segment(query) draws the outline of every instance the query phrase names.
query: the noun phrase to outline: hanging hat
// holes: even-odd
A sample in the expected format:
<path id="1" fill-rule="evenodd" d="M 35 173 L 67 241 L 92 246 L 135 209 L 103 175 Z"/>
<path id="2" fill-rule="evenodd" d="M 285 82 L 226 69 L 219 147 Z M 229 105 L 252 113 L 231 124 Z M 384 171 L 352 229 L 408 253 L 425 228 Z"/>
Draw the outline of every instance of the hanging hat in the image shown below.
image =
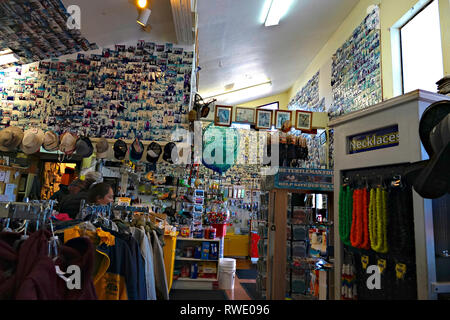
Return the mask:
<path id="1" fill-rule="evenodd" d="M 60 151 L 67 155 L 73 154 L 75 152 L 76 148 L 77 140 L 77 136 L 74 134 L 70 132 L 65 132 L 61 137 L 61 142 L 59 148 Z"/>
<path id="2" fill-rule="evenodd" d="M 424 112 L 421 118 L 419 126 L 419 132 L 422 143 L 429 156 L 432 157 L 435 153 L 432 146 L 430 139 L 430 134 L 437 124 L 450 113 L 450 101 L 439 101 L 429 106 Z"/>
<path id="3" fill-rule="evenodd" d="M 120 139 L 116 141 L 113 147 L 114 153 L 115 158 L 118 160 L 124 160 L 127 153 L 128 148 L 126 143 L 122 140 L 121 141 Z"/>
<path id="4" fill-rule="evenodd" d="M 130 149 L 129 156 L 131 161 L 136 162 L 140 161 L 143 155 L 144 151 L 144 147 L 142 143 L 142 142 L 137 139 L 135 139 L 135 140 L 131 146 L 130 145 Z"/>
<path id="5" fill-rule="evenodd" d="M 154 142 L 153 142 L 148 146 L 147 151 L 147 155 L 146 157 L 147 161 L 154 164 L 154 163 L 158 162 L 158 158 L 159 159 L 162 152 L 162 148 L 158 143 Z"/>
<path id="6" fill-rule="evenodd" d="M 51 131 L 47 131 L 44 135 L 43 146 L 44 149 L 49 152 L 53 152 L 58 150 L 59 144 L 59 137 L 55 132 Z"/>
<path id="7" fill-rule="evenodd" d="M 83 158 L 87 158 L 91 157 L 94 151 L 93 145 L 88 137 L 81 137 L 77 140 L 76 145 L 76 154 L 82 157 Z"/>
<path id="8" fill-rule="evenodd" d="M 164 148 L 163 159 L 167 162 L 172 164 L 177 162 L 178 159 L 173 159 L 172 156 L 173 153 L 177 154 L 176 150 L 177 148 L 176 144 L 172 142 L 166 144 Z M 174 151 L 175 148 L 175 153 Z"/>
<path id="9" fill-rule="evenodd" d="M 24 153 L 29 155 L 34 153 L 39 152 L 44 140 L 44 132 L 40 129 L 36 128 L 32 128 L 25 131 L 24 136 L 22 142 L 21 148 Z"/>
<path id="10" fill-rule="evenodd" d="M 7 152 L 15 151 L 19 146 L 21 143 L 24 136 L 23 130 L 17 127 L 8 127 L 0 131 L 0 151 Z"/>
<path id="11" fill-rule="evenodd" d="M 206 105 L 202 107 L 201 112 L 201 117 L 203 118 L 207 118 L 210 112 L 210 108 L 209 105 Z"/>
<path id="12" fill-rule="evenodd" d="M 102 138 L 97 142 L 96 147 L 96 156 L 98 159 L 102 159 L 106 158 L 109 150 L 109 144 L 107 139 L 106 138 Z"/>

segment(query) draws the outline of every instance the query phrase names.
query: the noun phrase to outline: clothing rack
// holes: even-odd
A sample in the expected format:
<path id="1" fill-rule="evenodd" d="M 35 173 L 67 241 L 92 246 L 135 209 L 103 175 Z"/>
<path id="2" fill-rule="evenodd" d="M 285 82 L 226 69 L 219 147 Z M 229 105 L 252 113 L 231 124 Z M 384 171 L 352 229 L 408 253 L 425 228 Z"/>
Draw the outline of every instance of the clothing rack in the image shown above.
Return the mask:
<path id="1" fill-rule="evenodd" d="M 0 202 L 0 218 L 20 219 L 27 220 L 40 220 L 41 216 L 39 215 L 44 212 L 45 213 L 44 218 L 46 214 L 50 214 L 53 212 L 53 208 L 55 201 L 51 200 L 52 201 L 32 202 Z"/>

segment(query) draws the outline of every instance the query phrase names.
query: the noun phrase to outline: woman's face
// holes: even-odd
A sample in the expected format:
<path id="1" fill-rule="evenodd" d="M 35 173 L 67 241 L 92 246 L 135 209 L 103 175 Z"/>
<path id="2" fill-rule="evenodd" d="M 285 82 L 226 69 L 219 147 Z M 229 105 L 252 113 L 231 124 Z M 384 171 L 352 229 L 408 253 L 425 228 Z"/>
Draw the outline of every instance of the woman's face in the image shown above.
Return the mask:
<path id="1" fill-rule="evenodd" d="M 108 204 L 113 202 L 114 200 L 114 194 L 112 188 L 110 188 L 108 194 L 104 196 L 106 197 L 100 198 L 97 201 L 97 203 L 100 205 L 108 205 Z"/>

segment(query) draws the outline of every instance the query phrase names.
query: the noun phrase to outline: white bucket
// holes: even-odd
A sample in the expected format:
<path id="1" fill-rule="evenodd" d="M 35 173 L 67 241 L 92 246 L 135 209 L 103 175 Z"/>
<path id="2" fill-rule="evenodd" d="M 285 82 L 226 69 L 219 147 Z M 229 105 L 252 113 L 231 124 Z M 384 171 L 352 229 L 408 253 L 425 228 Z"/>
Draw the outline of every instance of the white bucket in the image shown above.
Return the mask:
<path id="1" fill-rule="evenodd" d="M 225 259 L 220 259 L 219 266 L 219 288 L 223 290 L 233 290 L 234 288 L 235 277 L 236 267 L 236 261 L 235 259 L 223 258 Z"/>

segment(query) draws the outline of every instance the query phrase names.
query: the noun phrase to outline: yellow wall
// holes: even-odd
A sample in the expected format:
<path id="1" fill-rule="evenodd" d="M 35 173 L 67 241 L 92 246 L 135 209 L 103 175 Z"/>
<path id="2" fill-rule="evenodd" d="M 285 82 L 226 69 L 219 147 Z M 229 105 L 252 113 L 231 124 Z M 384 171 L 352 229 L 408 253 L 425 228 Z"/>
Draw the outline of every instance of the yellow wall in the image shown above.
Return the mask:
<path id="1" fill-rule="evenodd" d="M 380 8 L 381 38 L 381 48 L 383 87 L 383 96 L 385 100 L 394 97 L 393 71 L 391 48 L 391 41 L 390 28 L 408 12 L 414 5 L 418 3 L 418 0 L 361 0 L 355 7 L 314 59 L 305 71 L 294 84 L 288 94 L 288 100 L 291 100 L 295 95 L 313 76 L 326 63 L 330 60 L 337 49 L 343 45 L 346 40 L 350 37 L 354 30 L 363 20 L 366 16 L 368 7 L 375 4 L 379 4 Z M 440 0 L 441 27 L 442 31 L 444 65 L 445 75 L 450 74 L 450 0 Z"/>
<path id="2" fill-rule="evenodd" d="M 440 0 L 439 5 L 440 3 L 440 11 L 441 31 L 442 43 L 443 47 L 444 67 L 444 75 L 450 75 L 450 0 Z"/>
<path id="3" fill-rule="evenodd" d="M 279 108 L 283 110 L 287 110 L 287 106 L 290 100 L 289 99 L 288 91 L 287 91 L 280 94 L 252 101 L 238 105 L 240 107 L 246 107 L 253 108 L 272 103 L 273 102 L 279 102 Z"/>

